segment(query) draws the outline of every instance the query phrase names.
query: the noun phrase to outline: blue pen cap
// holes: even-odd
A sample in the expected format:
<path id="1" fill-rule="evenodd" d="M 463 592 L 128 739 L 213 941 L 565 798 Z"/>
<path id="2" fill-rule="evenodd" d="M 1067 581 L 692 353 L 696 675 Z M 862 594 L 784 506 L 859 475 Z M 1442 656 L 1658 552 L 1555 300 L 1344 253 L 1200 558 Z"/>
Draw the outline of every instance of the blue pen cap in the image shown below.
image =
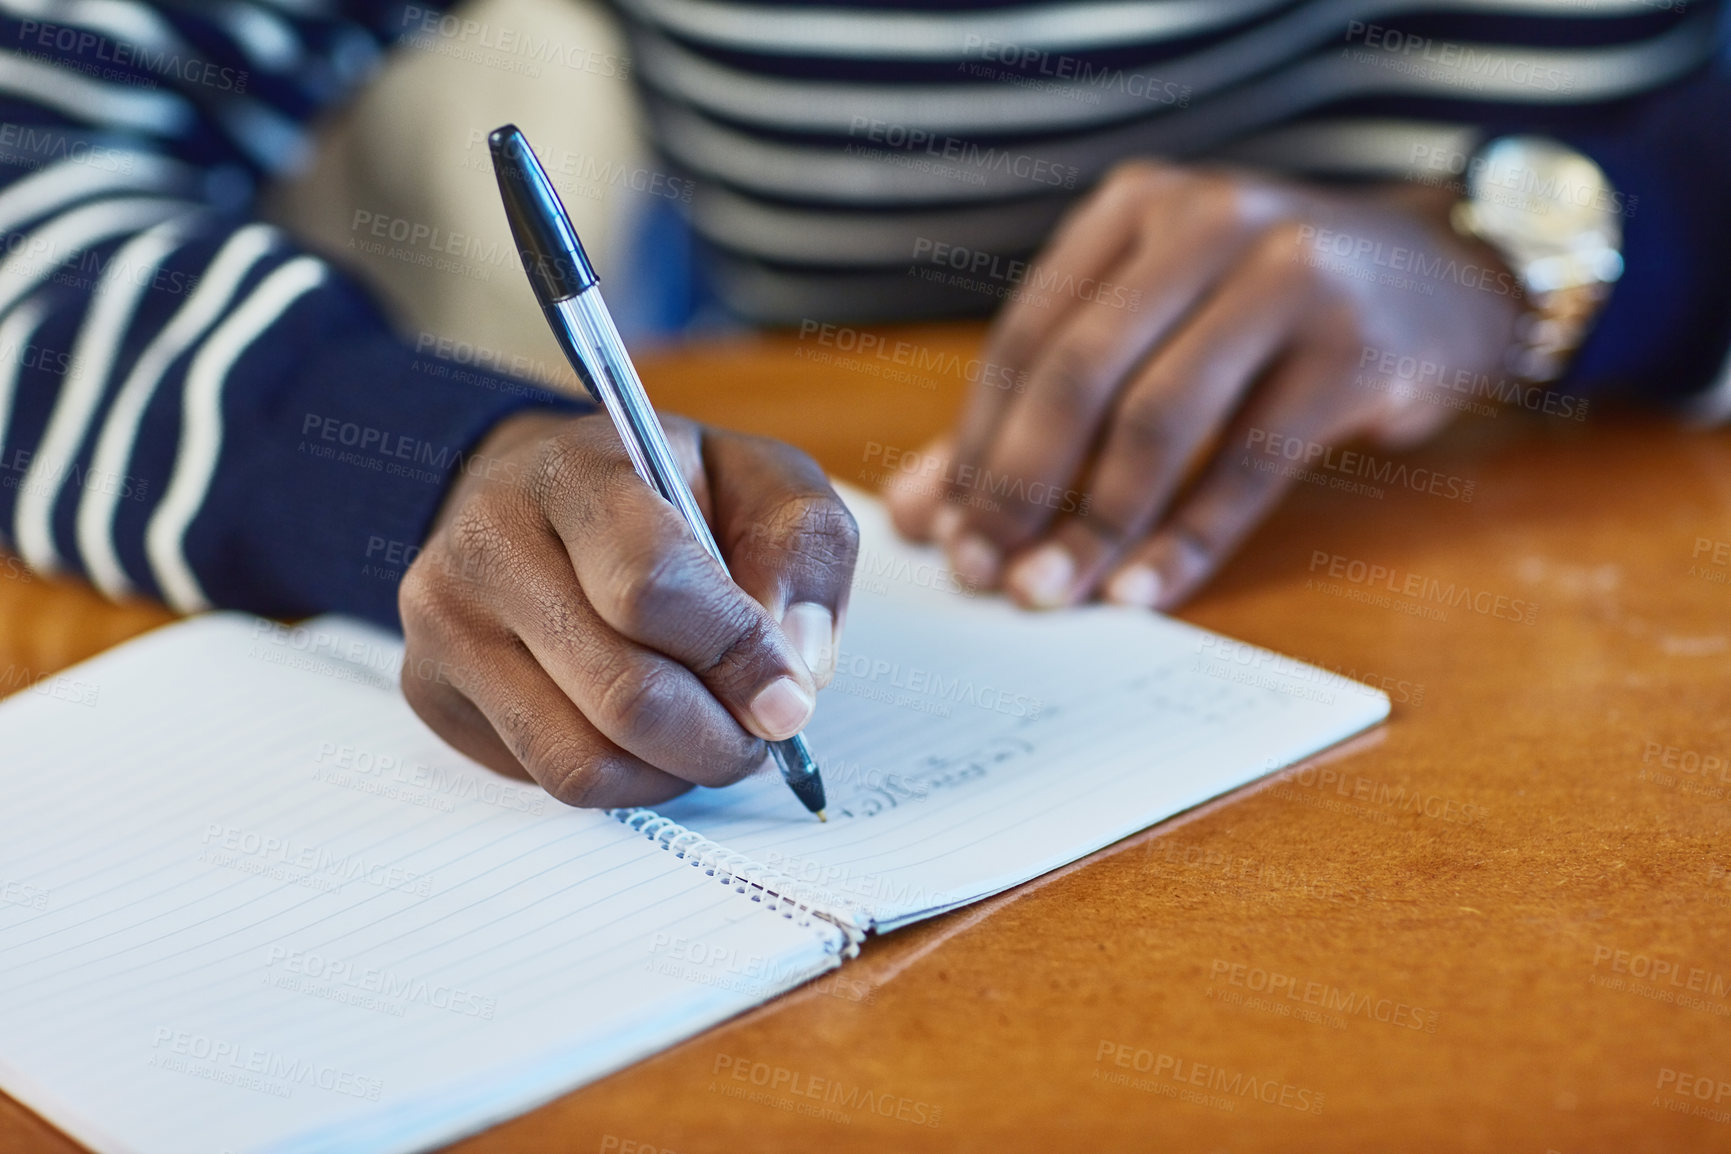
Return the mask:
<path id="1" fill-rule="evenodd" d="M 514 125 L 505 125 L 489 134 L 490 151 L 500 192 L 514 240 L 533 288 L 543 307 L 573 297 L 599 282 L 552 183 L 521 131 Z"/>

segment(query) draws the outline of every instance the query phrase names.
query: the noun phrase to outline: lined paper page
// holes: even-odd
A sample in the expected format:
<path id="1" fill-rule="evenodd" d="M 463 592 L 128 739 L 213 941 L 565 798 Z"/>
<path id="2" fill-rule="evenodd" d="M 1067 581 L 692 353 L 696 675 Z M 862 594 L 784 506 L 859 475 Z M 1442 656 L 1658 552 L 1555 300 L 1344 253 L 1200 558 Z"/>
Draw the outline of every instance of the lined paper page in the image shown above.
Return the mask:
<path id="1" fill-rule="evenodd" d="M 741 895 L 601 813 L 577 811 L 462 760 L 419 724 L 393 686 L 399 641 L 361 626 L 323 623 L 315 636 L 221 615 L 164 629 L 0 704 L 0 1085 L 99 1152 L 382 1151 L 425 1149 L 502 1119 L 662 1048 L 837 964 L 842 935 L 822 922 L 802 926 Z"/>
<path id="2" fill-rule="evenodd" d="M 823 769 L 830 800 L 828 824 L 814 823 L 777 779 L 760 777 L 727 790 L 697 790 L 656 810 L 811 887 L 808 895 L 886 929 L 1017 884 L 1326 747 L 1386 717 L 1388 699 L 1371 688 L 1181 623 L 1141 611 L 1098 607 L 1061 614 L 1023 613 L 995 599 L 963 596 L 937 555 L 896 542 L 879 504 L 849 492 L 862 532 L 861 554 L 835 681 L 823 693 L 807 734 Z"/>

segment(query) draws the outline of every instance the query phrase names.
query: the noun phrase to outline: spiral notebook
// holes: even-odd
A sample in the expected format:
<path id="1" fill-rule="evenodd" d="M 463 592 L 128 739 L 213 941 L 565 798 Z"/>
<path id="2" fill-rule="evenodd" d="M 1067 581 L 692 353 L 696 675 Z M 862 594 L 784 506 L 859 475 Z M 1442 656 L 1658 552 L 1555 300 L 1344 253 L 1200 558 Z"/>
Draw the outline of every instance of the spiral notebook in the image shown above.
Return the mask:
<path id="1" fill-rule="evenodd" d="M 1001 891 L 1342 739 L 1386 716 L 1387 700 L 1371 689 L 1169 619 L 1111 608 L 1037 617 L 964 592 L 935 556 L 895 543 L 876 504 L 855 499 L 864 539 L 838 673 L 807 733 L 826 768 L 831 822 L 816 824 L 773 776 L 687 795 L 655 811 L 579 812 L 465 761 L 423 727 L 395 691 L 401 641 L 361 624 L 326 618 L 292 630 L 235 614 L 206 615 L 156 631 L 0 703 L 0 1086 L 95 1151 L 143 1154 L 420 1150 L 446 1144 L 644 1057 L 844 963 L 866 937 Z"/>

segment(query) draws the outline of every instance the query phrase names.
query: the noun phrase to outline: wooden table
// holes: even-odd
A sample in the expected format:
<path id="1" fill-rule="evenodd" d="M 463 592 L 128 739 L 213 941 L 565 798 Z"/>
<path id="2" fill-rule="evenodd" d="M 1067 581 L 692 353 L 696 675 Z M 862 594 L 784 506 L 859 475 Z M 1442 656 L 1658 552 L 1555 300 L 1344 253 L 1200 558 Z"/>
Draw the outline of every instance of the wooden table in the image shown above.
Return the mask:
<path id="1" fill-rule="evenodd" d="M 1731 439 L 1595 408 L 1584 421 L 1506 413 L 1462 417 L 1442 441 L 1407 460 L 1473 482 L 1470 503 L 1394 487 L 1375 497 L 1304 482 L 1218 581 L 1182 613 L 1187 620 L 1387 686 L 1392 719 L 1374 733 L 996 899 L 875 941 L 845 970 L 453 1149 L 465 1152 L 925 1150 L 1332 1150 L 1637 1151 L 1731 1149 L 1731 844 Z M 916 447 L 955 411 L 976 334 L 967 329 L 901 330 L 861 354 L 857 334 L 818 332 L 647 359 L 646 374 L 661 406 L 797 441 L 841 478 L 858 478 L 877 446 Z M 0 579 L 0 664 L 45 674 L 165 619 L 154 607 L 111 607 L 71 584 Z M 854 1110 L 843 1121 L 722 1094 L 726 1067 L 742 1063 L 855 1085 L 935 1126 Z M 14 1103 L 0 1101 L 0 1150 L 58 1151 L 76 1148 Z M 1452 583 L 1474 595 L 1447 607 L 1433 592 Z M 1218 1092 L 1251 1079 L 1271 1101 Z"/>

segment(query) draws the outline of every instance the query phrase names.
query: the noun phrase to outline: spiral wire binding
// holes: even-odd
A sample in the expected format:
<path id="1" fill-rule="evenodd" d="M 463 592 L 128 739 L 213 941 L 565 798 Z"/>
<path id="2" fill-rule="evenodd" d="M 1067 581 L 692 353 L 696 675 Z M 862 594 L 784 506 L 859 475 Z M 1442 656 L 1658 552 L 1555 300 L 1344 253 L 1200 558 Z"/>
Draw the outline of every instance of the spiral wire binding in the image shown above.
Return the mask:
<path id="1" fill-rule="evenodd" d="M 766 866 L 747 855 L 728 848 L 647 808 L 608 809 L 608 815 L 733 889 L 804 927 L 813 926 L 814 919 L 843 932 L 845 939 L 842 957 L 857 957 L 870 917 L 856 904 Z"/>

